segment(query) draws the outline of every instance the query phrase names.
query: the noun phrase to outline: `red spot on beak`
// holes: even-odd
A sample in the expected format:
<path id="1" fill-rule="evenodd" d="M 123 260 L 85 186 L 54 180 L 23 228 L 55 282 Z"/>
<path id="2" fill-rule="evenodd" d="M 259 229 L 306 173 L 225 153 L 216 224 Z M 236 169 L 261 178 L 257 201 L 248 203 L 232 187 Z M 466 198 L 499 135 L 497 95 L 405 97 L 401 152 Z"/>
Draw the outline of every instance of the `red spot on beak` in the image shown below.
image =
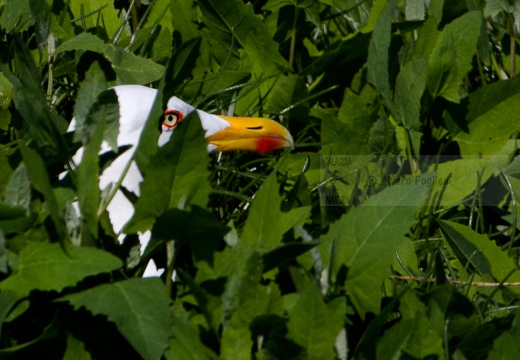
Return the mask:
<path id="1" fill-rule="evenodd" d="M 263 154 L 282 148 L 282 146 L 281 146 L 283 142 L 279 139 L 272 137 L 266 137 L 264 138 L 259 138 L 256 142 L 256 146 L 255 151 L 259 153 Z"/>

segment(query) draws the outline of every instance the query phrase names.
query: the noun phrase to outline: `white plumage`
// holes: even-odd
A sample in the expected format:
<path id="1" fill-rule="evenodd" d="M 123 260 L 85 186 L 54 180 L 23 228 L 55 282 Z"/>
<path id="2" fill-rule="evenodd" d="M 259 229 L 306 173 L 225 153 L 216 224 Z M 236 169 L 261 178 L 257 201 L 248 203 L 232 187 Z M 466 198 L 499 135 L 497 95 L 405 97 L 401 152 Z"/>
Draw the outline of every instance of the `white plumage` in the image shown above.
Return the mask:
<path id="1" fill-rule="evenodd" d="M 264 152 L 293 146 L 293 139 L 287 130 L 279 124 L 271 120 L 260 118 L 236 118 L 213 115 L 194 108 L 176 97 L 172 97 L 168 100 L 158 140 L 158 145 L 162 146 L 168 142 L 176 127 L 191 111 L 197 111 L 208 142 L 207 149 L 209 153 L 215 151 L 248 150 Z M 136 146 L 157 94 L 158 90 L 138 85 L 121 85 L 113 88 L 117 95 L 119 104 L 120 121 L 119 132 L 117 142 L 118 147 L 129 145 L 133 146 L 115 159 L 109 167 L 105 169 L 99 179 L 99 185 L 101 190 L 117 182 L 124 169 L 133 156 Z M 130 220 L 134 213 L 133 205 L 119 189 L 107 208 L 114 231 L 120 234 L 120 241 L 125 236 L 121 233 L 126 223 Z M 137 166 L 133 160 L 122 183 L 125 188 L 139 196 L 140 192 L 139 185 L 143 179 Z M 163 272 L 156 269 L 155 265 L 152 260 L 146 270 L 144 276 L 158 276 Z M 150 232 L 140 235 L 141 253 L 143 252 L 150 238 Z M 83 149 L 81 148 L 72 158 L 77 165 L 81 160 Z M 101 148 L 100 155 L 111 150 L 105 141 Z M 69 127 L 69 131 L 74 131 L 76 123 L 73 118 Z"/>

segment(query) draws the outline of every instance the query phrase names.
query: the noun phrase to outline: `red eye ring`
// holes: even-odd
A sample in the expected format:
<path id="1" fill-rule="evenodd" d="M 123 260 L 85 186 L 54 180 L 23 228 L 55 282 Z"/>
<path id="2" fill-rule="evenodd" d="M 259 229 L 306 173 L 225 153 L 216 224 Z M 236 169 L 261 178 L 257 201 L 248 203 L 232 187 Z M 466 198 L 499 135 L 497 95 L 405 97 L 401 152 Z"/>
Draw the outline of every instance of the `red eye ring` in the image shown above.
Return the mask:
<path id="1" fill-rule="evenodd" d="M 171 110 L 169 109 L 164 112 L 164 118 L 162 124 L 164 126 L 169 129 L 172 129 L 176 127 L 183 119 L 183 114 L 180 112 L 176 110 Z"/>

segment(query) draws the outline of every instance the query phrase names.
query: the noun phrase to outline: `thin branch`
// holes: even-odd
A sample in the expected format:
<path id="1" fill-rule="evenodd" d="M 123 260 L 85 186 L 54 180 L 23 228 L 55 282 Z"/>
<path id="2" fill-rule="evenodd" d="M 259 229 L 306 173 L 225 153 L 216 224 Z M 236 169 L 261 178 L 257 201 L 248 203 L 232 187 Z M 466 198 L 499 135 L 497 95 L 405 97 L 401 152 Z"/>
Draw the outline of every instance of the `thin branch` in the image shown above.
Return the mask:
<path id="1" fill-rule="evenodd" d="M 467 285 L 479 287 L 496 287 L 503 286 L 505 287 L 520 286 L 520 282 L 507 282 L 503 283 L 497 282 L 470 282 L 454 280 L 450 283 L 458 285 Z M 401 280 L 412 280 L 422 282 L 430 282 L 435 283 L 437 278 L 431 278 L 411 276 L 392 275 L 391 278 Z"/>

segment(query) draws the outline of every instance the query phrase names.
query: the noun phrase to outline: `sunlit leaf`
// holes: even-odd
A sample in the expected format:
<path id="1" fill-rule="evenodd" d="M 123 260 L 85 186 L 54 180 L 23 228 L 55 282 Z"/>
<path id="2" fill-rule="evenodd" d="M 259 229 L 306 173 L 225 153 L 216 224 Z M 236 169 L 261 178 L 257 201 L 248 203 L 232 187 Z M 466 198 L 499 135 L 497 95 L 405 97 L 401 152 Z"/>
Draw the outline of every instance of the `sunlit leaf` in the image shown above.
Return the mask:
<path id="1" fill-rule="evenodd" d="M 415 178 L 408 184 L 402 184 L 393 186 L 372 197 L 359 207 L 354 208 L 338 222 L 332 226 L 327 237 L 334 242 L 334 272 L 338 271 L 342 265 L 346 265 L 348 269 L 346 284 L 352 302 L 362 315 L 368 311 L 378 313 L 382 295 L 380 291 L 381 282 L 387 277 L 385 272 L 395 255 L 397 244 L 401 242 L 415 220 L 414 215 L 418 208 L 424 201 L 429 191 L 428 187 L 422 184 Z M 422 178 L 431 178 L 432 174 L 422 176 Z"/>
<path id="2" fill-rule="evenodd" d="M 257 194 L 251 207 L 250 214 L 246 223 L 240 240 L 241 244 L 254 248 L 263 252 L 272 250 L 280 245 L 281 238 L 286 231 L 297 225 L 301 225 L 310 212 L 310 207 L 302 207 L 293 209 L 288 212 L 283 212 L 280 210 L 281 198 L 278 192 L 278 185 L 274 171 L 266 180 Z"/>
<path id="3" fill-rule="evenodd" d="M 131 279 L 110 284 L 105 284 L 74 294 L 63 297 L 58 300 L 68 302 L 76 309 L 84 307 L 94 315 L 106 315 L 108 319 L 116 324 L 123 335 L 144 359 L 159 359 L 168 346 L 168 339 L 170 335 L 170 328 L 173 324 L 173 319 L 169 309 L 170 301 L 160 280 L 155 278 L 147 279 Z"/>
<path id="4" fill-rule="evenodd" d="M 94 248 L 88 248 L 70 247 L 67 254 L 61 249 L 59 244 L 39 243 L 29 243 L 19 254 L 20 264 L 14 274 L 0 283 L 0 290 L 14 291 L 19 298 L 27 296 L 32 290 L 47 291 L 61 291 L 67 287 L 73 286 L 87 277 L 115 270 L 123 265 L 121 261 L 110 253 Z"/>

